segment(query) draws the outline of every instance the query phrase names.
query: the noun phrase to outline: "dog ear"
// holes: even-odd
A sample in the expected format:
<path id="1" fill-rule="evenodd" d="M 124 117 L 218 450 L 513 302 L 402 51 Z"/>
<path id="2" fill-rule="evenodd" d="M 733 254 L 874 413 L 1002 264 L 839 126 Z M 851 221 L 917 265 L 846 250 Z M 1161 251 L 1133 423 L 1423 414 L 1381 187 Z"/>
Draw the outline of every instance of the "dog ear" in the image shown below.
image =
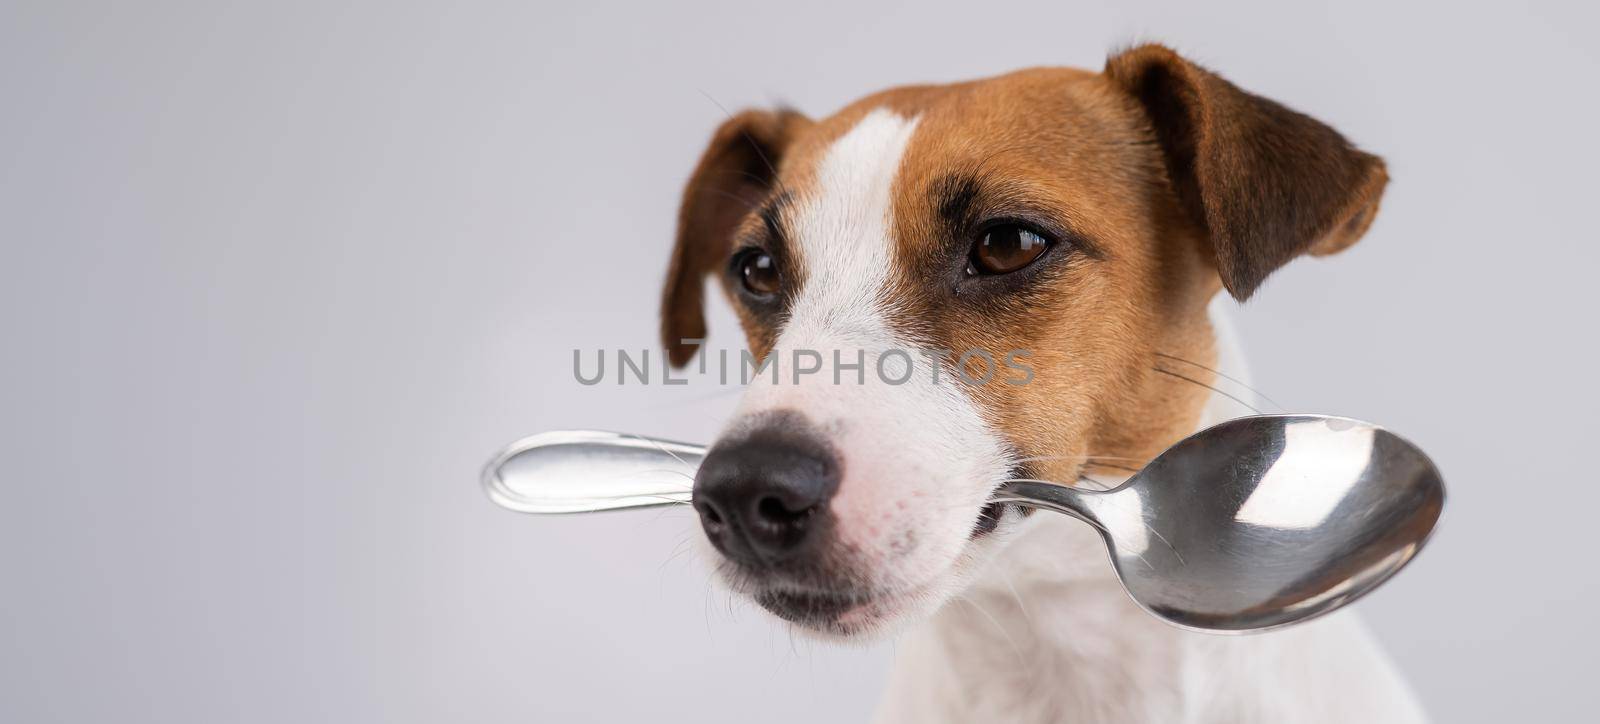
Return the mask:
<path id="1" fill-rule="evenodd" d="M 811 121 L 795 111 L 781 110 L 747 110 L 730 118 L 717 129 L 685 188 L 679 214 L 677 236 L 662 295 L 661 318 L 662 341 L 673 366 L 682 367 L 693 357 L 699 345 L 682 343 L 683 339 L 704 339 L 706 331 L 703 306 L 704 277 L 725 262 L 729 239 L 743 218 L 769 195 L 778 167 L 790 143 Z"/>
<path id="2" fill-rule="evenodd" d="M 1105 75 L 1132 95 L 1144 108 L 1163 152 L 1169 177 L 1183 206 L 1207 234 L 1223 284 L 1236 299 L 1246 300 L 1274 270 L 1301 254 L 1324 255 L 1341 251 L 1359 240 L 1375 216 L 1388 177 L 1382 159 L 1358 150 L 1332 128 L 1268 99 L 1250 94 L 1160 45 L 1144 45 L 1113 56 L 1107 61 Z"/>

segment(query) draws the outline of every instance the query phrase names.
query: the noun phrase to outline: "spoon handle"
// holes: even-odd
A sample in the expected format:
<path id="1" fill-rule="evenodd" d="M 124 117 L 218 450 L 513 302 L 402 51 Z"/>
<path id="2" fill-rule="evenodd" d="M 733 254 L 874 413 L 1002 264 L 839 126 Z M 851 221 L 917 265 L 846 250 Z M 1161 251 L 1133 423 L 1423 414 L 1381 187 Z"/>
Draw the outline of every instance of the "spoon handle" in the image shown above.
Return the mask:
<path id="1" fill-rule="evenodd" d="M 691 500 L 693 477 L 707 450 L 702 446 L 627 434 L 598 431 L 554 431 L 531 436 L 511 445 L 487 464 L 481 482 L 494 503 L 515 511 L 542 514 L 560 514 L 689 504 Z M 1094 503 L 1107 495 L 1048 483 L 1011 482 L 995 493 L 994 501 L 1042 507 L 1071 515 L 1099 526 Z"/>
<path id="2" fill-rule="evenodd" d="M 1126 488 L 1127 483 L 1110 490 L 1092 490 L 1051 483 L 1032 481 L 1013 481 L 1007 483 L 993 494 L 991 502 L 1017 504 L 1046 509 L 1072 516 L 1089 523 L 1104 532 L 1105 527 L 1100 515 L 1100 509 L 1113 495 Z"/>
<path id="3" fill-rule="evenodd" d="M 482 474 L 482 483 L 491 500 L 505 508 L 526 513 L 557 514 L 689 504 L 695 473 L 706 451 L 703 446 L 627 434 L 597 431 L 553 431 L 532 436 L 515 442 L 489 462 Z"/>

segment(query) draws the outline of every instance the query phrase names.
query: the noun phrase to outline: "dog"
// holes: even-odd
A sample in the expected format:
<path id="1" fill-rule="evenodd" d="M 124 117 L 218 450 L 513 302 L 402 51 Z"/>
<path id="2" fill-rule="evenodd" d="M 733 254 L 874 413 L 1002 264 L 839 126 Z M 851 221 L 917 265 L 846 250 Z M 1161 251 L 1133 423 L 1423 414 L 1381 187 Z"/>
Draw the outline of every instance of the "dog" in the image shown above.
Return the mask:
<path id="1" fill-rule="evenodd" d="M 740 320 L 753 359 L 782 361 L 792 351 L 835 361 L 834 375 L 757 374 L 699 468 L 692 491 L 709 557 L 723 582 L 802 631 L 845 641 L 899 633 L 895 664 L 876 719 L 886 722 L 1416 722 L 1425 716 L 1394 667 L 1350 613 L 1335 614 L 1288 630 L 1249 636 L 1217 636 L 1180 630 L 1149 617 L 1119 588 L 1096 532 L 1077 520 L 994 504 L 989 497 L 1007 479 L 1114 484 L 1179 438 L 1242 411 L 1217 386 L 1219 369 L 1240 370 L 1242 361 L 1213 299 L 1248 299 L 1271 273 L 1296 257 L 1333 255 L 1357 242 L 1371 225 L 1388 178 L 1384 162 L 1312 118 L 1248 92 L 1159 44 L 1113 53 L 1101 72 L 1043 67 L 971 82 L 904 87 L 873 94 L 820 121 L 788 109 L 738 112 L 718 129 L 687 183 L 663 296 L 662 338 L 673 366 L 687 365 L 706 337 L 703 297 L 706 276 L 717 277 Z M 1012 363 L 1004 379 L 973 385 L 997 359 Z"/>

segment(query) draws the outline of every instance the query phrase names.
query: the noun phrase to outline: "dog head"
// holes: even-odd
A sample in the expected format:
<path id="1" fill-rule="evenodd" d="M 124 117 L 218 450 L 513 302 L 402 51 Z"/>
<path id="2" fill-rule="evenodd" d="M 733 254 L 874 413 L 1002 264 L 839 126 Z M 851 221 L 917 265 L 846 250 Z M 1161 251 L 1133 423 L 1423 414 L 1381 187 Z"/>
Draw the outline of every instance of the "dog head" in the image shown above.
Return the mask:
<path id="1" fill-rule="evenodd" d="M 846 636 L 871 632 L 931 611 L 959 588 L 1022 514 L 989 504 L 990 493 L 1010 477 L 1076 481 L 1088 455 L 1144 460 L 1192 429 L 1208 392 L 1214 340 L 1204 308 L 1220 288 L 1244 300 L 1277 268 L 1301 254 L 1327 255 L 1353 244 L 1369 227 L 1386 181 L 1384 165 L 1314 119 L 1242 90 L 1161 46 L 1144 46 L 1115 55 L 1101 73 L 1038 68 L 973 82 L 896 89 L 870 96 L 821 121 L 788 110 L 743 112 L 719 128 L 688 184 L 663 301 L 663 338 L 675 366 L 689 362 L 706 332 L 701 303 L 705 276 L 717 277 L 738 314 L 758 368 L 731 424 L 706 456 L 695 482 L 694 501 L 722 578 L 775 614 L 814 631 Z M 1186 361 L 1182 375 L 1158 373 L 1162 359 Z"/>

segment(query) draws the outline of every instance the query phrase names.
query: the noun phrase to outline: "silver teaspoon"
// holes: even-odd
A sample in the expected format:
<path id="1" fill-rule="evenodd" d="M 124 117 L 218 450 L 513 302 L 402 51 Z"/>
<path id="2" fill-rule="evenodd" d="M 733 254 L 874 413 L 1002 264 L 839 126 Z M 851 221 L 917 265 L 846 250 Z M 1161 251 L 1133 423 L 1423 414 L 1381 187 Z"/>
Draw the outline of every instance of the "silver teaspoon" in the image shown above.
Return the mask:
<path id="1" fill-rule="evenodd" d="M 1148 612 L 1179 627 L 1220 634 L 1259 631 L 1303 621 L 1337 609 L 1377 587 L 1409 562 L 1426 542 L 1441 513 L 1446 495 L 1440 473 L 1420 448 L 1376 425 L 1343 417 L 1297 414 L 1241 417 L 1204 429 L 1172 446 L 1114 490 L 1095 491 L 1043 482 L 1005 482 L 992 500 L 1056 511 L 1081 519 L 1101 531 L 1115 569 L 1129 595 Z M 701 446 L 608 432 L 563 431 L 536 435 L 515 443 L 487 465 L 482 481 L 491 499 L 507 509 L 531 513 L 571 513 L 689 503 L 694 474 L 706 450 Z"/>

